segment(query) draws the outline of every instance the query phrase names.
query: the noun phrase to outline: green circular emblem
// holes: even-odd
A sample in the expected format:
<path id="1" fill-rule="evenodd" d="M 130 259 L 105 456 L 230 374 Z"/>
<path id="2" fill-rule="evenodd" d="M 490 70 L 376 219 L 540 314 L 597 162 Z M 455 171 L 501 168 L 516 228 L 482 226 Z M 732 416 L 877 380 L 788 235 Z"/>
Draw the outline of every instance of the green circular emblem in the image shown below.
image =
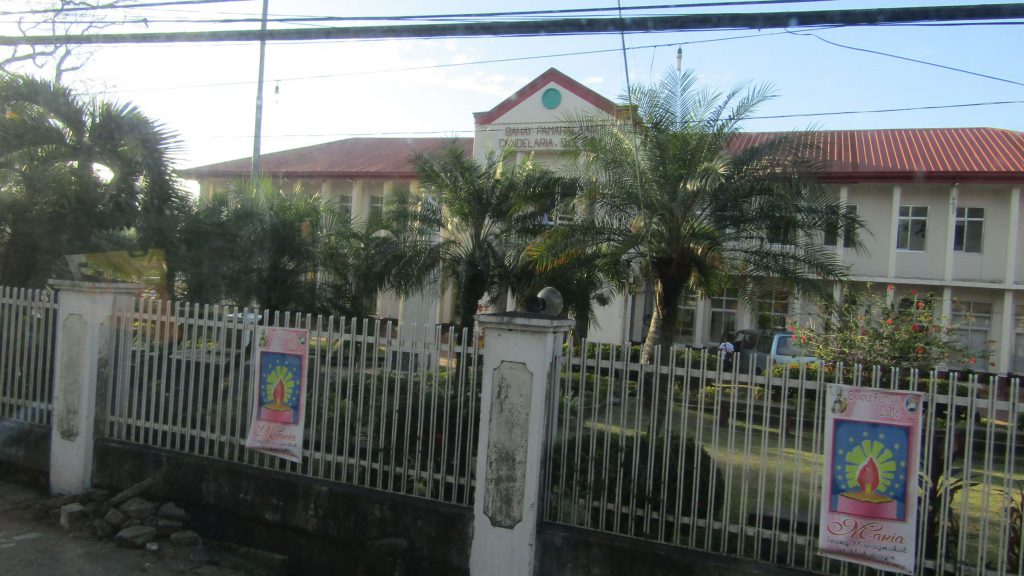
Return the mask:
<path id="1" fill-rule="evenodd" d="M 548 109 L 555 109 L 561 104 L 561 94 L 559 90 L 555 88 L 549 88 L 544 91 L 541 98 L 543 106 Z"/>

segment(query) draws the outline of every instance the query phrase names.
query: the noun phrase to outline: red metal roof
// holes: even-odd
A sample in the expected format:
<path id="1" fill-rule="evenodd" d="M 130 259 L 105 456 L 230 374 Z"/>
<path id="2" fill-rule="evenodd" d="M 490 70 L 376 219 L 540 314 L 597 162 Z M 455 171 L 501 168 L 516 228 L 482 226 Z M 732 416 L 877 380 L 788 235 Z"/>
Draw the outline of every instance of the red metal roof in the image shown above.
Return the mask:
<path id="1" fill-rule="evenodd" d="M 810 133 L 827 167 L 821 179 L 831 182 L 871 182 L 966 181 L 1024 182 L 1024 133 L 993 128 L 944 128 L 940 129 L 903 129 L 824 131 Z M 471 153 L 473 142 L 470 138 L 354 138 L 262 155 L 261 172 L 285 177 L 413 179 L 416 175 L 408 159 L 416 152 L 427 153 L 441 149 L 446 143 L 454 141 Z M 182 172 L 185 177 L 244 177 L 250 173 L 250 158 L 236 160 L 189 169 Z M 751 145 L 784 133 L 756 132 L 739 134 L 731 146 L 735 149 Z"/>
<path id="2" fill-rule="evenodd" d="M 416 173 L 409 161 L 414 154 L 438 151 L 448 144 L 454 142 L 466 149 L 467 153 L 471 153 L 473 140 L 469 138 L 353 138 L 261 155 L 260 169 L 262 173 L 280 177 L 387 179 L 414 179 Z M 182 170 L 182 176 L 192 178 L 225 177 L 233 178 L 249 176 L 251 170 L 251 157 L 229 161 Z"/>
<path id="3" fill-rule="evenodd" d="M 617 108 L 616 104 L 612 101 L 554 68 L 550 68 L 545 72 L 490 110 L 485 112 L 473 113 L 476 125 L 483 125 L 490 124 L 537 92 L 546 85 L 553 82 L 610 115 L 614 114 Z"/>
<path id="4" fill-rule="evenodd" d="M 813 143 L 828 165 L 822 179 L 833 182 L 848 182 L 967 181 L 1024 182 L 1024 133 L 994 128 L 938 128 L 934 129 L 898 129 L 823 131 L 811 132 Z M 739 134 L 731 146 L 735 149 L 762 142 L 781 133 L 760 132 Z"/>

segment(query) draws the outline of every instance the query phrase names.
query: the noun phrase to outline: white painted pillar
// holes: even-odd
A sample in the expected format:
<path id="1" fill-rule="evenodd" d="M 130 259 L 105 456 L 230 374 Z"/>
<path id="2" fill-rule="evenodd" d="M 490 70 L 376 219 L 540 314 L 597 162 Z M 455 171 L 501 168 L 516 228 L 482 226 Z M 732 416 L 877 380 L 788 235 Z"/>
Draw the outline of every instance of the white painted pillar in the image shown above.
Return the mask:
<path id="1" fill-rule="evenodd" d="M 633 314 L 634 292 L 627 287 L 622 298 L 623 302 L 621 340 L 619 343 L 623 346 L 630 346 L 630 336 L 632 332 L 633 318 Z"/>
<path id="2" fill-rule="evenodd" d="M 946 237 L 945 246 L 943 253 L 944 261 L 944 280 L 948 282 L 952 280 L 954 267 L 954 252 L 953 247 L 955 235 L 956 219 L 956 213 L 958 202 L 958 192 L 959 188 L 958 184 L 954 184 L 950 190 L 948 203 Z"/>
<path id="3" fill-rule="evenodd" d="M 952 287 L 946 285 L 943 289 L 942 309 L 941 311 L 944 327 L 949 327 L 952 325 L 953 307 L 953 298 Z"/>
<path id="4" fill-rule="evenodd" d="M 693 345 L 698 346 L 710 343 L 709 339 L 710 301 L 709 299 L 702 297 L 696 299 L 694 326 Z"/>
<path id="5" fill-rule="evenodd" d="M 55 359 L 50 465 L 50 492 L 56 494 L 79 494 L 91 489 L 94 439 L 98 406 L 106 397 L 98 393 L 106 382 L 110 370 L 112 316 L 116 306 L 127 306 L 141 287 L 135 284 L 70 281 L 54 281 L 50 283 L 59 293 L 58 317 Z"/>
<path id="6" fill-rule="evenodd" d="M 369 200 L 367 196 L 364 192 L 364 180 L 357 180 L 353 182 L 352 193 L 352 211 L 353 219 L 365 219 L 369 213 L 369 207 L 368 209 Z"/>
<path id="7" fill-rule="evenodd" d="M 1009 218 L 1007 254 L 1004 283 L 1011 286 L 1016 283 L 1017 269 L 1017 258 L 1020 241 L 1021 241 L 1019 220 L 1021 200 L 1021 187 L 1017 186 L 1012 189 L 1010 199 L 1010 205 L 1008 213 Z"/>
<path id="8" fill-rule="evenodd" d="M 573 326 L 573 321 L 543 317 L 533 314 L 480 315 L 476 318 L 485 338 L 474 509 L 474 530 L 470 559 L 470 576 L 532 576 L 534 571 L 536 533 L 541 509 L 541 474 L 548 419 L 548 406 L 556 375 L 554 359 L 560 356 L 563 335 Z"/>
<path id="9" fill-rule="evenodd" d="M 901 203 L 901 186 L 895 185 L 892 192 L 892 212 L 890 226 L 890 238 L 888 260 L 888 272 L 887 277 L 891 280 L 896 277 L 896 265 L 899 216 L 899 211 Z"/>
<path id="10" fill-rule="evenodd" d="M 837 234 L 836 243 L 834 249 L 837 256 L 840 262 L 843 263 L 845 259 L 845 230 L 844 233 Z M 839 192 L 839 201 L 845 211 L 848 203 L 849 187 L 845 185 L 840 187 Z"/>
<path id="11" fill-rule="evenodd" d="M 1015 303 L 1013 290 L 1003 290 L 1003 298 L 1001 320 L 996 363 L 995 369 L 999 375 L 1005 376 L 1012 368 L 1012 361 L 1015 337 Z"/>

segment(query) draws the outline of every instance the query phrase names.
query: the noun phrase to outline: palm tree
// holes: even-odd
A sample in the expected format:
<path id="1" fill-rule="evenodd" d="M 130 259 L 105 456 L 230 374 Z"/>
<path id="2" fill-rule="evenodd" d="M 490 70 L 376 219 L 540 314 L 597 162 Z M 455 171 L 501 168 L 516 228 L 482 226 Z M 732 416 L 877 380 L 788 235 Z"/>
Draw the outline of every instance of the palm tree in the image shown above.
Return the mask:
<path id="1" fill-rule="evenodd" d="M 400 288 L 392 283 L 397 276 L 393 272 L 406 266 L 405 253 L 396 230 L 387 229 L 379 218 L 372 217 L 367 221 L 349 221 L 348 212 L 329 202 L 325 202 L 317 191 L 307 191 L 298 186 L 292 190 L 279 190 L 271 180 L 265 178 L 254 185 L 247 181 L 235 182 L 225 190 L 192 202 L 180 230 L 181 244 L 191 258 L 182 263 L 181 276 L 187 299 L 201 303 L 231 302 L 243 306 L 252 305 L 279 310 L 298 310 L 364 318 L 374 313 L 375 298 L 379 289 Z"/>
<path id="2" fill-rule="evenodd" d="M 403 222 L 408 231 L 403 241 L 409 255 L 405 281 L 394 280 L 394 286 L 408 289 L 432 275 L 439 278 L 441 287 L 453 283 L 457 300 L 456 309 L 461 329 L 472 328 L 479 301 L 488 293 L 499 305 L 503 303 L 512 273 L 510 268 L 528 244 L 544 227 L 543 216 L 564 183 L 555 174 L 537 165 L 530 159 L 514 164 L 515 151 L 510 148 L 488 155 L 482 163 L 467 154 L 463 147 L 453 143 L 434 154 L 418 154 L 411 159 L 418 173 L 421 189 L 418 194 L 405 189 L 396 191 L 390 217 L 393 222 Z"/>
<path id="3" fill-rule="evenodd" d="M 161 248 L 175 254 L 176 217 L 183 204 L 183 196 L 174 181 L 169 160 L 177 145 L 175 135 L 130 104 L 84 101 L 60 85 L 19 75 L 0 76 L 0 214 L 1 238 L 6 241 L 0 247 L 0 277 L 5 284 L 40 287 L 51 276 L 62 254 L 87 251 L 102 245 L 97 236 L 134 229 L 137 249 Z"/>
<path id="4" fill-rule="evenodd" d="M 845 271 L 835 254 L 821 244 L 821 230 L 836 230 L 859 246 L 858 231 L 862 223 L 821 186 L 815 178 L 821 167 L 814 158 L 813 139 L 802 133 L 779 135 L 738 147 L 739 124 L 773 95 L 767 87 L 737 88 L 725 94 L 695 88 L 695 73 L 672 71 L 657 86 L 638 86 L 627 97 L 628 103 L 616 119 L 582 117 L 571 118 L 570 148 L 579 158 L 573 176 L 587 183 L 578 199 L 590 217 L 551 231 L 538 250 L 549 264 L 578 251 L 580 246 L 601 246 L 608 257 L 620 258 L 654 289 L 655 305 L 645 344 L 644 358 L 651 358 L 654 345 L 670 345 L 675 337 L 681 298 L 686 294 L 711 295 L 728 281 L 737 285 L 749 303 L 757 285 L 786 281 L 801 290 L 821 290 L 821 281 L 843 279 Z"/>
<path id="5" fill-rule="evenodd" d="M 198 302 L 230 301 L 241 306 L 257 305 L 266 309 L 320 311 L 322 303 L 318 291 L 318 275 L 328 239 L 335 234 L 337 216 L 323 204 L 319 195 L 298 189 L 281 191 L 269 180 L 259 180 L 254 187 L 249 181 L 236 182 L 226 191 L 196 200 L 181 228 L 181 243 L 191 258 L 181 267 L 187 297 Z"/>

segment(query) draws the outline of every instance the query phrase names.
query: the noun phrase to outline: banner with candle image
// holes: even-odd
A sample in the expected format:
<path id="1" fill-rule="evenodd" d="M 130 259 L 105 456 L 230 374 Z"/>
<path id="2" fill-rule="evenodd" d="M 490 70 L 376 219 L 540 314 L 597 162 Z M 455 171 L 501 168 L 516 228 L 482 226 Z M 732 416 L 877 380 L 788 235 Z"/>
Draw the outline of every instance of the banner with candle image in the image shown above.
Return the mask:
<path id="1" fill-rule="evenodd" d="M 254 360 L 253 402 L 251 416 L 251 424 L 245 447 L 272 454 L 293 462 L 301 462 L 303 437 L 306 388 L 307 384 L 306 367 L 308 352 L 308 331 L 303 329 L 259 327 Z"/>
<path id="2" fill-rule="evenodd" d="M 834 384 L 828 386 L 826 403 L 825 464 L 819 535 L 819 550 L 823 555 L 862 564 L 884 570 L 912 574 L 915 567 L 918 486 L 917 473 L 919 464 L 922 394 L 914 392 L 894 391 Z"/>

